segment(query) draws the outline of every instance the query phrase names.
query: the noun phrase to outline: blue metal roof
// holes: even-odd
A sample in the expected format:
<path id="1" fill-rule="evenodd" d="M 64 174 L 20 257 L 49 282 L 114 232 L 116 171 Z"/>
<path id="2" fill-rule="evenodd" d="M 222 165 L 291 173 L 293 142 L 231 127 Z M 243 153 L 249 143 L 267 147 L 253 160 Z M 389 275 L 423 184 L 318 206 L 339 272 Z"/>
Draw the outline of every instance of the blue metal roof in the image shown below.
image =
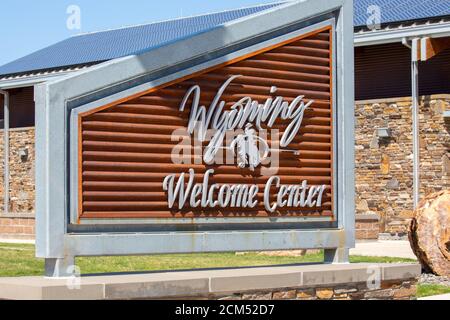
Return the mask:
<path id="1" fill-rule="evenodd" d="M 382 24 L 406 21 L 426 19 L 437 17 L 450 15 L 450 0 L 354 0 L 354 20 L 355 26 L 365 26 L 370 15 L 368 12 L 368 8 L 373 5 L 380 7 L 381 19 Z"/>
<path id="2" fill-rule="evenodd" d="M 0 67 L 0 75 L 14 74 L 94 63 L 146 52 L 153 48 L 202 32 L 209 30 L 225 23 L 269 9 L 285 2 L 240 9 L 150 24 L 75 36 L 38 51 Z M 381 10 L 381 23 L 385 23 L 414 20 L 439 16 L 450 15 L 450 0 L 354 0 L 355 12 L 355 26 L 364 26 L 369 16 L 367 8 L 372 5 L 378 5 Z"/>
<path id="3" fill-rule="evenodd" d="M 20 73 L 35 70 L 43 70 L 109 60 L 122 57 L 141 53 L 170 42 L 208 30 L 228 22 L 263 11 L 281 4 L 281 3 L 265 5 L 216 13 L 161 22 L 106 31 L 80 35 L 72 37 L 0 67 L 0 75 Z"/>

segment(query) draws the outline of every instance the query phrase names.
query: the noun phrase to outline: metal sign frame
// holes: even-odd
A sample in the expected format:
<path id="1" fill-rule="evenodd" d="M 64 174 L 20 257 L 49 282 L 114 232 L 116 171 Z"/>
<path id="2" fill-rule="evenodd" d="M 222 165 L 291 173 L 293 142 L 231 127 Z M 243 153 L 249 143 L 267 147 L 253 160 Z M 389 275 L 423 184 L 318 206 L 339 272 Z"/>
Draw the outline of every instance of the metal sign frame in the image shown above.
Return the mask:
<path id="1" fill-rule="evenodd" d="M 291 2 L 276 8 L 226 24 L 222 27 L 155 49 L 145 54 L 114 60 L 55 82 L 36 86 L 36 122 L 37 256 L 46 260 L 46 275 L 56 277 L 69 275 L 76 256 L 135 255 L 174 253 L 306 249 L 324 248 L 326 262 L 343 263 L 348 262 L 348 249 L 354 246 L 355 239 L 354 224 L 354 195 L 353 34 L 353 3 L 347 0 L 310 0 L 299 2 Z M 77 217 L 78 177 L 78 128 L 79 114 L 209 68 L 324 27 L 333 27 L 333 54 L 334 126 L 335 217 L 327 221 L 315 221 L 303 218 L 274 219 L 248 218 L 237 221 L 226 219 L 222 221 L 205 219 L 197 222 L 205 229 L 174 231 L 169 226 L 180 221 L 125 220 L 97 221 L 87 224 L 80 224 Z"/>

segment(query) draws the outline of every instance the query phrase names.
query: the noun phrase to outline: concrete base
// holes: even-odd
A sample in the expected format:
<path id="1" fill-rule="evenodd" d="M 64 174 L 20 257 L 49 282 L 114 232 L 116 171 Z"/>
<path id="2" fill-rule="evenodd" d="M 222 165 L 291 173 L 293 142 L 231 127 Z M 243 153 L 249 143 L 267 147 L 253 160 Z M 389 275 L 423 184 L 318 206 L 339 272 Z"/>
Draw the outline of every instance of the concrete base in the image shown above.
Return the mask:
<path id="1" fill-rule="evenodd" d="M 421 273 L 421 267 L 417 264 L 345 264 L 339 265 L 321 264 L 319 265 L 303 265 L 251 268 L 170 272 L 137 274 L 86 276 L 87 277 L 58 279 L 39 277 L 32 277 L 0 278 L 0 299 L 21 300 L 65 300 L 88 299 L 155 299 L 178 298 L 195 299 L 200 298 L 219 299 L 237 294 L 244 298 L 246 293 L 264 292 L 266 296 L 274 297 L 276 292 L 293 289 L 294 293 L 303 288 L 323 288 L 354 287 L 355 292 L 376 284 L 371 290 L 385 290 L 384 283 L 400 282 L 408 280 L 414 281 Z"/>

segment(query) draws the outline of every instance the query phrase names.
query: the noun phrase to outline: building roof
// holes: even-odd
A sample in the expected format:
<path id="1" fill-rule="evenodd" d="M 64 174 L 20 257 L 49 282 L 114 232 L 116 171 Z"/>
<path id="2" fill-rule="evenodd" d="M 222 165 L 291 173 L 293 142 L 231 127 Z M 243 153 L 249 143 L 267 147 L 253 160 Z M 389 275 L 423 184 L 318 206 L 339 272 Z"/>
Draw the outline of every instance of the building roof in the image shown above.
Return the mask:
<path id="1" fill-rule="evenodd" d="M 131 55 L 142 53 L 167 43 L 202 32 L 206 31 L 223 24 L 240 18 L 254 14 L 281 4 L 281 3 L 246 8 L 210 14 L 129 27 L 99 32 L 90 33 L 74 36 L 0 67 L 0 75 L 21 73 L 33 70 L 53 69 L 63 66 L 71 66 L 93 62 L 100 62 Z"/>
<path id="2" fill-rule="evenodd" d="M 118 58 L 143 53 L 165 44 L 203 32 L 207 31 L 231 21 L 270 9 L 285 3 L 284 2 L 269 4 L 215 13 L 160 22 L 105 31 L 78 35 L 67 39 L 9 63 L 0 67 L 0 79 L 22 74 L 63 68 L 69 68 L 80 65 L 93 64 Z M 396 22 L 426 19 L 450 15 L 450 9 L 449 0 L 354 0 L 355 14 L 354 22 L 356 27 L 365 26 L 369 15 L 368 10 L 369 6 L 376 5 L 380 7 L 381 13 L 381 24 L 386 24 Z"/>
<path id="3" fill-rule="evenodd" d="M 450 0 L 354 0 L 354 19 L 355 27 L 365 26 L 370 15 L 368 11 L 371 6 L 377 6 L 380 8 L 381 18 L 381 24 L 395 23 L 399 22 L 414 21 L 433 18 L 442 17 L 450 15 Z"/>

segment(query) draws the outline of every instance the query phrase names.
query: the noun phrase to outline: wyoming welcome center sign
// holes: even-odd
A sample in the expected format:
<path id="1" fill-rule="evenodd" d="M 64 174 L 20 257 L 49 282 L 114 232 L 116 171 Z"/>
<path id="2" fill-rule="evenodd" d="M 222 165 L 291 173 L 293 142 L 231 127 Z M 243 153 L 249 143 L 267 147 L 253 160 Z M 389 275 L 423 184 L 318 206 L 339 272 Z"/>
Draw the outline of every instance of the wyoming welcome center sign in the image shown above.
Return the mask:
<path id="1" fill-rule="evenodd" d="M 38 119 L 37 123 L 38 217 L 38 256 L 46 258 L 48 275 L 63 275 L 75 256 L 288 249 L 325 248 L 328 261 L 345 261 L 348 248 L 353 245 L 353 73 L 352 19 L 351 8 L 345 1 L 307 1 L 290 3 L 186 39 L 150 51 L 144 54 L 106 63 L 97 68 L 58 82 L 40 86 L 37 91 Z"/>

